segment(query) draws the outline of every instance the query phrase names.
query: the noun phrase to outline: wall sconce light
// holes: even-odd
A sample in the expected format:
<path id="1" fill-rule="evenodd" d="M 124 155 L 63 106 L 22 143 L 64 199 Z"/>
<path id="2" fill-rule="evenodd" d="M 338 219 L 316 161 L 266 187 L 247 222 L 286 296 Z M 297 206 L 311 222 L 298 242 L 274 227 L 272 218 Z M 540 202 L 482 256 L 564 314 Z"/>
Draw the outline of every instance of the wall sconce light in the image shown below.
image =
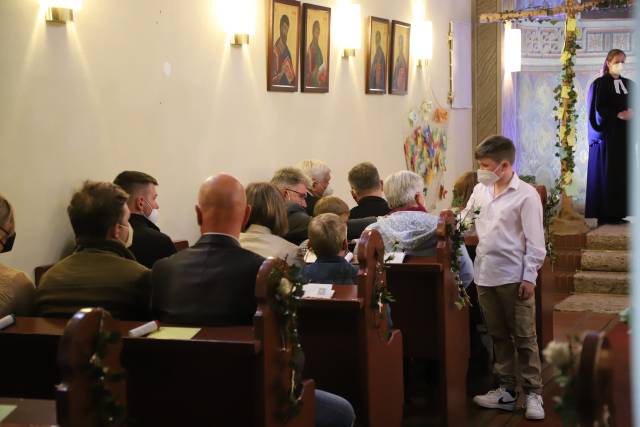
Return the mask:
<path id="1" fill-rule="evenodd" d="M 343 50 L 343 58 L 347 59 L 350 57 L 354 57 L 357 49 L 361 48 L 361 9 L 360 4 L 354 4 L 347 0 L 344 0 L 338 4 L 337 15 L 337 22 L 340 35 L 340 40 Z"/>
<path id="2" fill-rule="evenodd" d="M 41 7 L 46 8 L 45 19 L 47 23 L 58 24 L 64 24 L 69 21 L 74 21 L 75 16 L 75 12 L 81 8 L 81 0 L 40 0 Z"/>
<path id="3" fill-rule="evenodd" d="M 220 21 L 230 38 L 230 42 L 232 46 L 236 46 L 249 45 L 250 37 L 255 34 L 256 16 L 256 0 L 219 0 L 218 4 L 219 6 L 218 13 Z"/>
<path id="4" fill-rule="evenodd" d="M 512 28 L 510 22 L 505 24 L 504 39 L 504 66 L 506 72 L 521 72 L 521 30 Z"/>
<path id="5" fill-rule="evenodd" d="M 414 54 L 417 59 L 417 63 L 418 67 L 427 66 L 429 60 L 433 59 L 433 26 L 432 21 L 421 20 L 414 22 L 414 33 L 415 41 L 412 41 L 412 46 L 414 46 Z"/>

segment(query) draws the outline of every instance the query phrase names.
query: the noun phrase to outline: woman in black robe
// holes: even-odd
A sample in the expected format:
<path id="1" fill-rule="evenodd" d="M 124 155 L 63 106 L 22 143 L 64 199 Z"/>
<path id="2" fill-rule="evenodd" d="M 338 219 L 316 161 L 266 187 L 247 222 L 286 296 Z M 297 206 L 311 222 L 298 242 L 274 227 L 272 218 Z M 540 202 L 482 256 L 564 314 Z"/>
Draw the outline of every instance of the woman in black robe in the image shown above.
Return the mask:
<path id="1" fill-rule="evenodd" d="M 622 76 L 626 55 L 622 50 L 614 49 L 608 53 L 603 69 L 603 75 L 592 83 L 587 101 L 589 106 L 589 156 L 585 218 L 597 218 L 599 223 L 619 223 L 627 216 L 628 164 L 628 125 L 633 113 L 629 106 L 633 82 Z"/>

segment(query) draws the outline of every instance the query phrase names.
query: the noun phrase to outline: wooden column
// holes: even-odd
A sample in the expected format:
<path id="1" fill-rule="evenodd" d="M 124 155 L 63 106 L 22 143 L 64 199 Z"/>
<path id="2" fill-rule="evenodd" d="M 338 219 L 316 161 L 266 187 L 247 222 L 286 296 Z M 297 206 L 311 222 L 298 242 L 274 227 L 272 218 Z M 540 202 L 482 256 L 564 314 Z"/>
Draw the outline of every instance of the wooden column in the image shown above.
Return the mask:
<path id="1" fill-rule="evenodd" d="M 473 150 L 484 138 L 501 132 L 501 101 L 500 97 L 501 73 L 500 59 L 501 55 L 500 42 L 501 33 L 499 24 L 479 24 L 478 18 L 481 13 L 494 13 L 500 11 L 500 0 L 473 0 L 472 20 L 473 24 L 473 113 Z"/>

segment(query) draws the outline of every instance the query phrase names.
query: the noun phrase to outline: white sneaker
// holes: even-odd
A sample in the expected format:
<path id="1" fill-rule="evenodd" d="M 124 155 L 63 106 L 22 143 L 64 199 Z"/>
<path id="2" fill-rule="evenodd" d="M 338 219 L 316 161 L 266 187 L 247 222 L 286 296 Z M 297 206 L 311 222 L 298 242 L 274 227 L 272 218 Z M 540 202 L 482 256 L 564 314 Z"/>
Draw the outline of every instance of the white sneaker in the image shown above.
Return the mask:
<path id="1" fill-rule="evenodd" d="M 543 400 L 541 395 L 534 393 L 530 393 L 526 395 L 525 409 L 526 407 L 525 415 L 526 419 L 533 420 L 543 420 L 545 417 L 545 413 L 543 407 Z"/>
<path id="2" fill-rule="evenodd" d="M 476 395 L 473 399 L 474 402 L 481 407 L 493 409 L 500 409 L 508 411 L 512 411 L 515 409 L 517 398 L 517 394 L 514 396 L 505 389 L 501 387 L 498 388 L 483 395 Z"/>

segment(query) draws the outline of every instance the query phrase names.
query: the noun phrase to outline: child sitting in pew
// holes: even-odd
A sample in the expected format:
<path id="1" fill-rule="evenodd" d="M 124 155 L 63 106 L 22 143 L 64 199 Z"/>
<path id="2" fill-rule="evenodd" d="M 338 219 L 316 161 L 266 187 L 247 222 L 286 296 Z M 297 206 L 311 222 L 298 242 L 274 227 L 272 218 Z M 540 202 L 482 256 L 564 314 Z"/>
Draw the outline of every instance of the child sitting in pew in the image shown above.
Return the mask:
<path id="1" fill-rule="evenodd" d="M 345 223 L 337 214 L 325 213 L 312 218 L 308 228 L 309 241 L 308 245 L 314 252 L 317 258 L 315 262 L 304 267 L 303 272 L 303 277 L 307 282 L 331 284 L 356 284 L 357 268 L 348 262 L 344 257 L 348 250 L 347 233 L 347 227 Z"/>

